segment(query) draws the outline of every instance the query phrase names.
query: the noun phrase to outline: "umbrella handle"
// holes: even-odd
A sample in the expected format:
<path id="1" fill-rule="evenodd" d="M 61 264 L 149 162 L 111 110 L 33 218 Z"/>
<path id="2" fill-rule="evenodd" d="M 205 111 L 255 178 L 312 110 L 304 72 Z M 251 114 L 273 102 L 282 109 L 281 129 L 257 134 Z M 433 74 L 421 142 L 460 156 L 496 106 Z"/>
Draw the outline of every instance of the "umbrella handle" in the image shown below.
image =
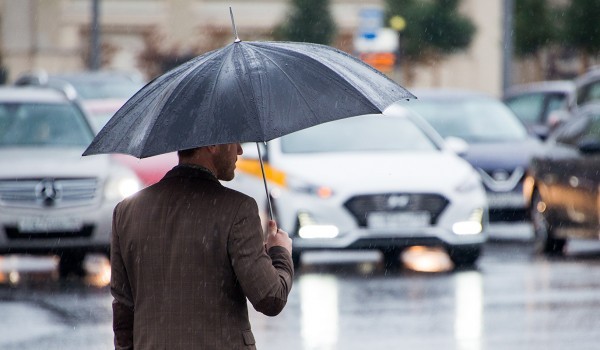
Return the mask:
<path id="1" fill-rule="evenodd" d="M 264 185 L 267 199 L 268 202 L 270 219 L 273 220 L 273 212 L 272 205 L 267 185 L 265 173 L 262 156 L 259 144 L 258 142 L 256 143 L 257 147 L 258 153 L 261 169 L 263 180 Z"/>

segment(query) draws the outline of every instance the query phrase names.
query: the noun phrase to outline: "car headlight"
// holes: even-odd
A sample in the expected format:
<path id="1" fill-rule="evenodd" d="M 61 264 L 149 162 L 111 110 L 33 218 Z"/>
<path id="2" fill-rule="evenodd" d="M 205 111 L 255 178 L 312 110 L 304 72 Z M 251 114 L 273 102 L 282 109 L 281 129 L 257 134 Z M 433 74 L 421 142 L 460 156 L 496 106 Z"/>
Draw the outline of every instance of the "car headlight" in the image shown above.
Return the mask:
<path id="1" fill-rule="evenodd" d="M 299 179 L 296 177 L 287 175 L 285 183 L 287 188 L 292 191 L 296 192 L 309 194 L 318 196 L 323 199 L 330 198 L 333 194 L 333 190 L 329 187 L 312 184 L 306 181 Z"/>
<path id="2" fill-rule="evenodd" d="M 472 191 L 481 187 L 481 179 L 479 175 L 473 171 L 474 172 L 469 172 L 468 176 L 467 176 L 454 188 L 458 192 L 463 192 L 461 193 Z"/>
<path id="3" fill-rule="evenodd" d="M 105 187 L 105 197 L 109 200 L 121 200 L 137 192 L 142 188 L 142 184 L 137 177 L 129 176 L 121 176 L 119 177 L 109 178 Z"/>
<path id="4" fill-rule="evenodd" d="M 482 208 L 477 208 L 471 212 L 471 214 L 467 220 L 454 223 L 452 227 L 453 232 L 458 235 L 472 235 L 481 233 L 483 230 L 483 214 L 484 212 Z"/>
<path id="5" fill-rule="evenodd" d="M 338 236 L 339 230 L 337 226 L 333 225 L 325 225 L 317 223 L 309 212 L 298 212 L 298 235 L 302 238 L 306 239 L 319 238 L 334 238 Z"/>

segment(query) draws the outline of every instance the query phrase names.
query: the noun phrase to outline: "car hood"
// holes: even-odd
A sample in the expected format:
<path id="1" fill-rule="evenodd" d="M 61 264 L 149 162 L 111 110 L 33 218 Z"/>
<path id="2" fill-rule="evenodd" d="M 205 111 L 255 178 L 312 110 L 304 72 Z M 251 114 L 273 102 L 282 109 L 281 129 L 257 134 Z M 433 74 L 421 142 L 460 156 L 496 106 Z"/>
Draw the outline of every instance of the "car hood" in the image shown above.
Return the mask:
<path id="1" fill-rule="evenodd" d="M 484 170 L 494 170 L 498 169 L 511 170 L 519 167 L 526 168 L 531 158 L 536 155 L 541 153 L 543 148 L 541 141 L 534 138 L 528 138 L 523 140 L 506 142 L 474 143 L 469 143 L 468 149 L 462 157 L 476 168 L 480 168 Z"/>
<path id="2" fill-rule="evenodd" d="M 26 177 L 30 178 L 49 177 L 97 177 L 106 178 L 110 167 L 110 159 L 108 155 L 101 155 L 86 157 L 81 156 L 84 150 L 83 148 L 55 148 L 51 149 L 31 148 L 0 148 L 0 178 L 19 178 Z"/>
<path id="3" fill-rule="evenodd" d="M 338 190 L 346 188 L 366 192 L 399 191 L 422 192 L 446 192 L 467 179 L 468 174 L 473 172 L 472 167 L 466 162 L 450 152 L 394 153 L 383 153 L 341 154 L 318 154 L 286 156 L 285 162 L 275 165 L 279 170 L 283 170 L 288 176 L 317 185 L 329 186 Z"/>

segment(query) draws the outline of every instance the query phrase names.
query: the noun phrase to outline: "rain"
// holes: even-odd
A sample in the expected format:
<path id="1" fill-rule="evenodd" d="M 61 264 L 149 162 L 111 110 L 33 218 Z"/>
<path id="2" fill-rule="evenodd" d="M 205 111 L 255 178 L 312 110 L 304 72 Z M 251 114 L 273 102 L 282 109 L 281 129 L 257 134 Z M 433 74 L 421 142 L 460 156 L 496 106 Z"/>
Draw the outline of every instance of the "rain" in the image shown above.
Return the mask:
<path id="1" fill-rule="evenodd" d="M 127 263 L 165 273 L 142 287 L 162 299 L 153 306 L 160 313 L 188 290 L 197 291 L 179 311 L 182 315 L 200 305 L 223 305 L 222 313 L 201 309 L 185 324 L 169 328 L 191 337 L 179 339 L 173 348 L 184 348 L 195 337 L 218 345 L 237 341 L 251 348 L 306 350 L 349 350 L 403 348 L 475 350 L 514 349 L 596 349 L 600 340 L 600 85 L 600 7 L 595 0 L 265 0 L 224 2 L 217 0 L 24 0 L 0 0 L 0 287 L 0 349 L 115 349 L 113 325 L 115 293 L 123 306 L 134 277 L 114 266 Z M 194 170 L 194 179 L 252 201 L 235 202 L 195 188 L 187 177 L 177 177 L 178 151 L 240 142 L 233 180 L 224 179 L 224 165 Z M 277 286 L 287 284 L 281 264 L 294 266 L 291 290 L 280 314 L 259 304 L 257 295 L 271 297 L 275 287 L 248 283 L 276 270 Z M 242 335 L 198 328 L 196 320 L 226 320 L 239 295 L 246 300 L 251 331 L 240 329 Z M 149 233 L 138 240 L 122 238 L 118 260 L 111 248 L 114 227 L 143 228 Z M 268 245 L 270 218 L 292 239 L 292 253 Z M 155 215 L 145 220 L 112 214 L 128 203 Z M 159 203 L 134 200 L 163 187 L 166 180 L 179 185 L 161 193 Z M 223 279 L 205 275 L 206 265 L 227 261 Z M 265 243 L 233 250 L 234 243 L 257 237 L 261 232 Z M 269 268 L 250 278 L 240 272 L 267 262 Z M 221 210 L 193 227 L 211 207 Z M 201 292 L 215 288 L 222 293 L 214 300 Z"/>

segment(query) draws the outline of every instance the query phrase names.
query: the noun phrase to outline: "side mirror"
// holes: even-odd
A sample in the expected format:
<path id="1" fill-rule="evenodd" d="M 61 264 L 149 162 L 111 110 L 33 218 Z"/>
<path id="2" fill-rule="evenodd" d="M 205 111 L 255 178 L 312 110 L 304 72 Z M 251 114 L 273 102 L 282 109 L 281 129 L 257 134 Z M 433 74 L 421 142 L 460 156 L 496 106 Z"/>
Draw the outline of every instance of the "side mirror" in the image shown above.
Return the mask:
<path id="1" fill-rule="evenodd" d="M 458 137 L 450 136 L 445 138 L 445 143 L 446 147 L 455 153 L 460 156 L 462 156 L 468 152 L 469 146 L 467 142 L 463 139 Z"/>

